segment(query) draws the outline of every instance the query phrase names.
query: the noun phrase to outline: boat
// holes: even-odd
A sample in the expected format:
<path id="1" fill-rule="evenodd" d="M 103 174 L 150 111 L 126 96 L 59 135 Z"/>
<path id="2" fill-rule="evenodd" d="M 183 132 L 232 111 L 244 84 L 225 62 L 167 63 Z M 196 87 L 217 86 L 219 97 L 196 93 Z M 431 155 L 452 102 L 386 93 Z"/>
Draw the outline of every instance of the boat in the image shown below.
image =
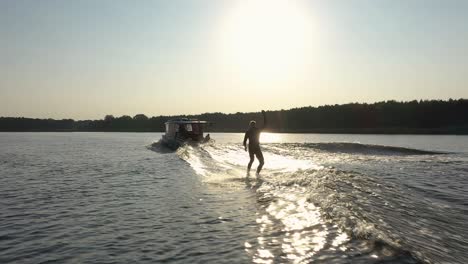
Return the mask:
<path id="1" fill-rule="evenodd" d="M 196 119 L 180 118 L 178 119 L 173 119 L 165 122 L 165 133 L 162 137 L 162 143 L 167 147 L 171 149 L 175 150 L 185 143 L 190 141 L 191 142 L 207 142 L 210 138 L 209 134 L 206 135 L 206 137 L 203 135 L 205 127 L 211 123 L 209 122 Z"/>

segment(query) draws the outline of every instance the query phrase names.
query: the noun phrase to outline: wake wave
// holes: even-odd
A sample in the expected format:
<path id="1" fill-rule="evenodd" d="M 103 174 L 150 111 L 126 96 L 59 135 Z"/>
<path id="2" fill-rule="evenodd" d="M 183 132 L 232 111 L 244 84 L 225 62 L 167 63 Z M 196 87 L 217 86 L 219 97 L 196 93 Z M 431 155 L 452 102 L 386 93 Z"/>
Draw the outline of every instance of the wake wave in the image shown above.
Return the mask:
<path id="1" fill-rule="evenodd" d="M 352 154 L 375 155 L 427 155 L 448 154 L 448 153 L 432 151 L 400 147 L 380 145 L 364 144 L 357 143 L 337 142 L 330 143 L 306 143 L 302 144 L 290 143 L 281 143 L 281 145 L 289 145 L 289 147 L 296 147 L 307 148 L 319 151 L 334 153 L 347 153 Z"/>
<path id="2" fill-rule="evenodd" d="M 340 247 L 344 251 L 352 249 L 356 239 L 369 243 L 368 247 L 374 248 L 377 242 L 384 247 L 389 256 L 408 255 L 403 249 L 402 237 L 385 220 L 387 211 L 397 207 L 405 195 L 395 186 L 389 183 L 381 183 L 375 178 L 355 172 L 345 171 L 319 165 L 305 152 L 313 150 L 353 153 L 381 153 L 401 155 L 436 154 L 431 152 L 395 147 L 365 145 L 350 143 L 291 144 L 286 143 L 265 145 L 264 152 L 266 163 L 260 177 L 249 176 L 246 172 L 248 156 L 238 144 L 217 144 L 213 143 L 199 146 L 184 146 L 177 151 L 178 156 L 188 162 L 205 182 L 227 188 L 250 188 L 258 194 L 258 202 L 265 205 L 264 219 L 258 220 L 264 224 L 272 224 L 271 218 L 275 218 L 282 230 L 317 230 L 312 236 L 321 235 L 322 242 L 328 245 L 308 245 L 325 250 Z"/>

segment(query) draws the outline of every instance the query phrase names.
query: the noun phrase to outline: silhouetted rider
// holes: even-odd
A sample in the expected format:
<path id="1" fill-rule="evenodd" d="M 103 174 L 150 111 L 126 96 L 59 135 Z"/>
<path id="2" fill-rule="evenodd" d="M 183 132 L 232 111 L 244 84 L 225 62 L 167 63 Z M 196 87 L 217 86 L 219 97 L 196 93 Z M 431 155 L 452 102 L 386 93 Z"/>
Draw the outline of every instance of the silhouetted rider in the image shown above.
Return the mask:
<path id="1" fill-rule="evenodd" d="M 264 123 L 263 128 L 258 128 L 256 125 L 256 121 L 250 121 L 249 128 L 246 132 L 243 143 L 246 152 L 247 150 L 247 138 L 249 141 L 248 148 L 250 159 L 248 164 L 247 171 L 249 174 L 253 161 L 254 163 L 254 154 L 260 162 L 257 168 L 257 174 L 259 174 L 264 164 L 264 158 L 260 146 L 259 138 L 262 131 L 267 125 L 267 121 L 265 111 L 262 110 L 263 120 L 264 118 Z"/>

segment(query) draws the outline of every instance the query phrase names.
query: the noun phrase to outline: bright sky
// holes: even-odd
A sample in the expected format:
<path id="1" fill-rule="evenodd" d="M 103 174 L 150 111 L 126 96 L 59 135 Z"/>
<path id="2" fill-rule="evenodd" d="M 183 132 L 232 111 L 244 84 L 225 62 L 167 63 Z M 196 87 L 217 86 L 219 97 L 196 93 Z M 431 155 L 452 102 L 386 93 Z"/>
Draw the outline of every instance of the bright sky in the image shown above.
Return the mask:
<path id="1" fill-rule="evenodd" d="M 399 100 L 468 98 L 468 1 L 458 0 L 325 0 L 321 1 L 289 0 L 196 0 L 127 1 L 107 0 L 94 1 L 0 0 L 0 116 L 15 116 L 86 119 L 102 118 L 108 113 L 116 116 L 143 113 L 149 116 L 214 112 L 241 112 L 284 109 L 303 106 L 355 102 L 370 102 L 393 99 Z"/>

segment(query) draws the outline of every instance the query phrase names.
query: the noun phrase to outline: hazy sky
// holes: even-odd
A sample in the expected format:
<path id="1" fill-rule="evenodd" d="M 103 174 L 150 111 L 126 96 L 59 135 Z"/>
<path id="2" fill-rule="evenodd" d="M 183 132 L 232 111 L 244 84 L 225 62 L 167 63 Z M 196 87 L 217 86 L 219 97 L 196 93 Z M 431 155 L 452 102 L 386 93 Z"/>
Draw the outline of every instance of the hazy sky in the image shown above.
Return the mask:
<path id="1" fill-rule="evenodd" d="M 117 115 L 143 113 L 149 116 L 186 113 L 254 111 L 262 109 L 283 109 L 312 105 L 389 100 L 468 98 L 468 1 L 394 0 L 326 0 L 322 1 L 284 0 L 191 0 L 131 1 L 104 0 L 94 1 L 2 0 L 0 4 L 0 116 L 18 116 L 87 119 L 101 118 L 107 114 Z"/>

